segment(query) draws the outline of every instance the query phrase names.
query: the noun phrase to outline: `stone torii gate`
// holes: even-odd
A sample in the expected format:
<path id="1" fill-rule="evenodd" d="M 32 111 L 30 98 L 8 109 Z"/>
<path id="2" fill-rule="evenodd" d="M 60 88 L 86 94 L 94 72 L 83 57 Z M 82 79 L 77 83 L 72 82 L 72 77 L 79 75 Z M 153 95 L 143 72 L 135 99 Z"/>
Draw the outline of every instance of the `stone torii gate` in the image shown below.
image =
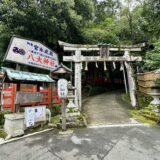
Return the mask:
<path id="1" fill-rule="evenodd" d="M 112 46 L 106 45 L 108 55 L 101 57 L 103 56 L 85 56 L 81 55 L 81 52 L 101 51 L 103 51 L 104 46 L 92 45 L 85 45 L 71 44 L 60 41 L 58 41 L 60 46 L 62 46 L 64 50 L 65 51 L 74 53 L 74 55 L 70 56 L 63 56 L 63 61 L 70 62 L 75 62 L 75 85 L 76 89 L 75 96 L 75 103 L 79 110 L 81 110 L 82 102 L 81 87 L 81 67 L 82 62 L 107 62 L 111 61 L 116 62 L 121 62 L 125 63 L 126 68 L 127 72 L 128 84 L 129 88 L 129 92 L 132 106 L 134 107 L 137 105 L 135 92 L 136 88 L 134 77 L 132 75 L 132 68 L 130 62 L 138 61 L 142 61 L 142 59 L 140 56 L 136 57 L 130 55 L 130 52 L 134 51 L 135 52 L 141 51 L 142 49 L 145 45 L 144 43 L 136 45 L 128 46 L 122 46 L 118 47 L 116 46 Z M 124 52 L 124 56 L 109 56 L 109 51 L 122 51 Z"/>

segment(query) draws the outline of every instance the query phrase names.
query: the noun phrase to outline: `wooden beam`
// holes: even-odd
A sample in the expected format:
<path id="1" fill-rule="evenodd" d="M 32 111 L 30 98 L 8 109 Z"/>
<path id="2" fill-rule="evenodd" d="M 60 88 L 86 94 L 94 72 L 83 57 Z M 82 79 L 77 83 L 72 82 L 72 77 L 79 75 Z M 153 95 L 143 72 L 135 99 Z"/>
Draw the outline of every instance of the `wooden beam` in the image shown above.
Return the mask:
<path id="1" fill-rule="evenodd" d="M 96 48 L 99 46 L 97 45 L 88 45 L 76 44 L 72 44 L 61 41 L 58 41 L 59 45 L 63 47 L 72 47 L 77 49 L 80 48 Z"/>
<path id="2" fill-rule="evenodd" d="M 100 51 L 100 46 L 108 46 L 110 51 L 141 51 L 141 48 L 145 46 L 145 43 L 141 43 L 136 45 L 124 45 L 118 46 L 109 44 L 103 45 L 90 45 L 74 44 L 70 44 L 65 42 L 59 41 L 58 40 L 60 47 L 61 45 L 64 49 L 64 51 L 70 51 L 68 52 L 75 51 L 78 49 L 81 51 Z"/>
<path id="3" fill-rule="evenodd" d="M 118 48 L 109 48 L 109 51 L 140 51 L 143 49 L 139 48 L 120 48 L 116 47 Z M 100 51 L 100 48 L 88 48 L 80 47 L 82 48 L 78 48 L 80 51 L 88 52 L 93 51 Z M 63 47 L 64 49 L 64 51 L 71 52 L 75 51 L 78 49 L 74 47 L 75 48 L 71 47 Z"/>
<path id="4" fill-rule="evenodd" d="M 74 56 L 63 56 L 63 61 L 69 62 L 73 61 L 74 62 L 94 62 L 98 61 L 96 62 L 100 61 L 98 62 L 111 61 L 123 61 L 121 62 L 125 61 L 129 62 L 138 61 L 142 61 L 142 57 L 138 56 L 138 57 L 131 56 L 126 58 L 127 57 L 119 56 L 109 56 L 108 58 L 104 57 L 106 58 L 102 58 L 99 56 L 82 56 L 79 58 L 78 59 Z"/>
<path id="5" fill-rule="evenodd" d="M 101 46 L 109 46 L 115 48 L 141 48 L 145 46 L 145 43 L 141 43 L 133 45 L 123 45 L 119 46 L 110 44 L 104 44 L 100 45 L 102 44 L 97 45 L 93 45 L 85 44 L 87 45 L 79 44 L 72 44 L 61 41 L 58 41 L 59 45 L 65 47 L 81 48 L 99 48 Z"/>

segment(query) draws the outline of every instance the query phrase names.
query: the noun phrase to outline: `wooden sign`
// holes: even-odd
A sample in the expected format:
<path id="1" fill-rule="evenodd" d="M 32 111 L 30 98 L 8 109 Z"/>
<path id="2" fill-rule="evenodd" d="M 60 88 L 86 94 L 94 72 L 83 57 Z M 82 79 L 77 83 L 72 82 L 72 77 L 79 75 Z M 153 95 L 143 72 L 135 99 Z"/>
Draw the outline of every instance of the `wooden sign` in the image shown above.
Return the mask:
<path id="1" fill-rule="evenodd" d="M 58 80 L 58 96 L 63 99 L 67 97 L 68 91 L 67 87 L 68 83 L 67 80 L 63 79 L 59 79 L 61 80 Z"/>
<path id="2" fill-rule="evenodd" d="M 10 42 L 10 44 L 7 50 L 6 56 L 5 56 L 4 60 L 27 65 L 34 67 L 50 70 L 54 70 L 58 66 L 59 62 L 57 53 L 56 53 L 49 48 L 47 47 L 43 44 L 37 41 L 34 41 L 32 40 L 19 37 L 13 36 Z"/>

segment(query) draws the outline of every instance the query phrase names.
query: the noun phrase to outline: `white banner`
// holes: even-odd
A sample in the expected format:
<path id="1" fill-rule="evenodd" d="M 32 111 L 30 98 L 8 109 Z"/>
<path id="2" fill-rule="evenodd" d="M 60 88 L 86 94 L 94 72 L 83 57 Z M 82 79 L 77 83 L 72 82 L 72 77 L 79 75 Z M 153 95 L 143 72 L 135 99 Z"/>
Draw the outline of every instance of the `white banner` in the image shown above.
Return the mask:
<path id="1" fill-rule="evenodd" d="M 39 68 L 47 69 L 48 70 L 52 70 L 56 68 L 57 68 L 59 62 L 58 61 L 58 57 L 56 53 L 45 46 L 39 42 L 33 41 L 34 40 L 29 40 L 17 37 L 12 37 L 11 41 L 6 54 L 5 60 L 7 61 L 11 61 L 17 63 L 23 64 Z"/>

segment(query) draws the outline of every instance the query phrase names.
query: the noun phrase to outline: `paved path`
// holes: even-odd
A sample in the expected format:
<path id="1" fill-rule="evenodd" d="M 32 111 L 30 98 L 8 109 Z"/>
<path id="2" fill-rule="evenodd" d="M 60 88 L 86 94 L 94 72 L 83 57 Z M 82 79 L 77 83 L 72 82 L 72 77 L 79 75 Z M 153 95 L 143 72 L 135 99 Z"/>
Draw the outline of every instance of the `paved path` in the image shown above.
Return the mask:
<path id="1" fill-rule="evenodd" d="M 110 92 L 96 96 L 88 98 L 84 104 L 83 108 L 85 113 L 87 117 L 87 121 L 89 125 L 93 125 L 110 124 L 115 124 L 132 123 L 136 123 L 131 117 L 129 114 L 130 105 L 123 101 L 122 98 L 122 92 L 118 91 L 116 93 L 116 91 L 114 92 Z"/>
<path id="2" fill-rule="evenodd" d="M 73 133 L 63 134 L 56 134 L 51 131 L 42 134 L 36 135 L 3 145 L 0 145 L 0 160 L 160 160 L 160 128 L 146 127 L 115 127 L 113 128 L 92 128 L 76 129 Z"/>

